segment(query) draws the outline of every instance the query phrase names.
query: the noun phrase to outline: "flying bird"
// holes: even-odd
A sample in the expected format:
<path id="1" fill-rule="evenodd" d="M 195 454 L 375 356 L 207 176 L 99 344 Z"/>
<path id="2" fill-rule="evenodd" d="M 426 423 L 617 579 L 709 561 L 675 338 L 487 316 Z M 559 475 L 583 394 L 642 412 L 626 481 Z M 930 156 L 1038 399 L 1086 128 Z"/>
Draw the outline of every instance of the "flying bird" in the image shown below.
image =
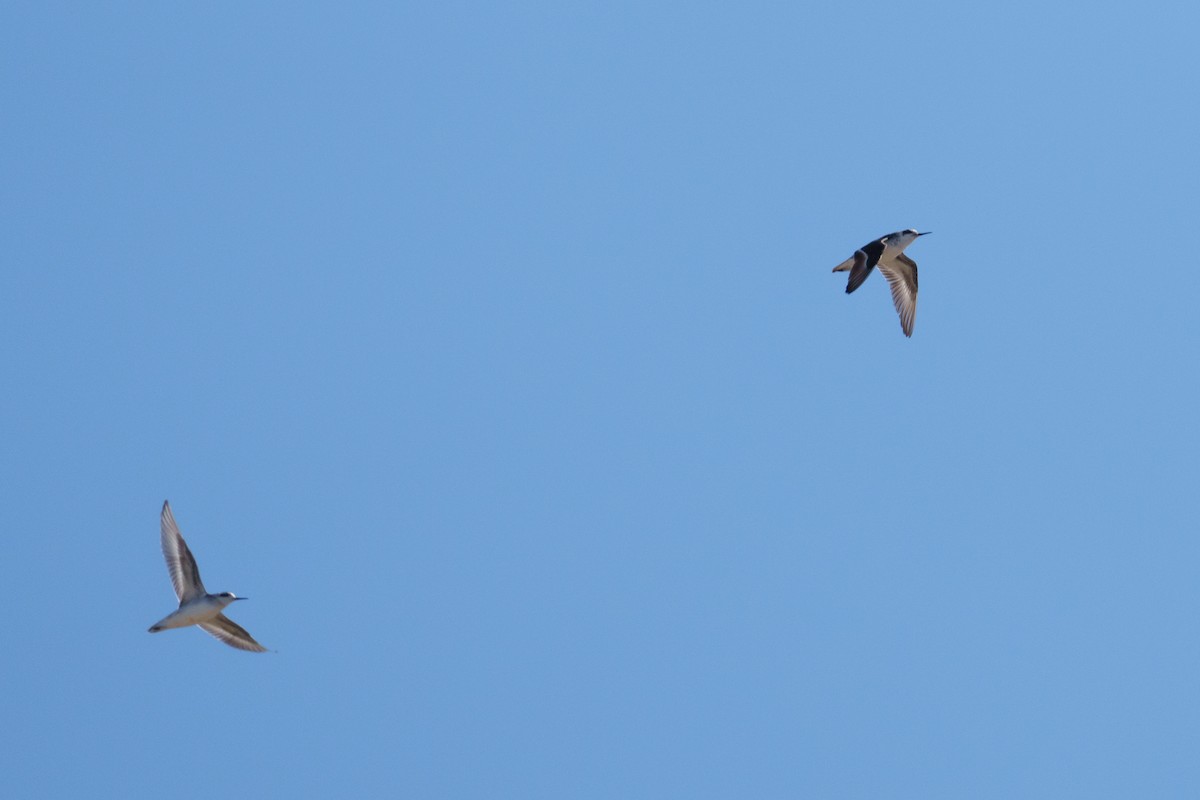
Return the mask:
<path id="1" fill-rule="evenodd" d="M 250 634 L 223 614 L 223 609 L 235 601 L 247 599 L 228 592 L 208 594 L 202 583 L 196 562 L 177 526 L 168 502 L 164 502 L 161 515 L 161 546 L 172 583 L 179 600 L 179 609 L 148 628 L 149 632 L 154 633 L 167 629 L 196 625 L 228 646 L 252 652 L 268 652 Z"/>
<path id="2" fill-rule="evenodd" d="M 834 268 L 833 272 L 850 271 L 846 293 L 852 293 L 864 282 L 876 265 L 889 282 L 893 301 L 905 335 L 911 338 L 915 316 L 918 288 L 917 263 L 903 253 L 904 249 L 919 237 L 931 232 L 919 233 L 912 228 L 888 234 L 867 244 L 855 251 L 852 256 Z"/>

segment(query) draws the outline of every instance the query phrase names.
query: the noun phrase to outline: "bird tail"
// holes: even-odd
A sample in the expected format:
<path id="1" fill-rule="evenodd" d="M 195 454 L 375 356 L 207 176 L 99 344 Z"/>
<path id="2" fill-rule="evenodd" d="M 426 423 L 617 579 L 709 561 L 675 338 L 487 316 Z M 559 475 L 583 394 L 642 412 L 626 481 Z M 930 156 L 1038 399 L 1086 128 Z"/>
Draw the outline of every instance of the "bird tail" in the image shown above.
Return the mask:
<path id="1" fill-rule="evenodd" d="M 851 269 L 855 261 L 855 257 L 851 256 L 839 265 L 833 268 L 832 272 L 847 271 Z"/>

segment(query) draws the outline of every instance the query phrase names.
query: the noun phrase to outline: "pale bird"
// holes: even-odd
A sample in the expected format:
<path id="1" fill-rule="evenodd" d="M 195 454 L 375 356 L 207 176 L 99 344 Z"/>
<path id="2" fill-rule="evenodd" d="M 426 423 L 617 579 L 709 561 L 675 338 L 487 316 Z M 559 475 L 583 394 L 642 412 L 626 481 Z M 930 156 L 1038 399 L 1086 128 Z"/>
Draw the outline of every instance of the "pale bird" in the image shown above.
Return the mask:
<path id="1" fill-rule="evenodd" d="M 268 652 L 249 633 L 222 613 L 225 607 L 238 600 L 246 599 L 227 592 L 208 594 L 203 586 L 196 562 L 177 526 L 168 502 L 164 502 L 160 519 L 162 549 L 172 583 L 179 600 L 179 609 L 148 628 L 152 634 L 167 629 L 195 625 L 224 643 L 233 647 L 252 652 Z"/>

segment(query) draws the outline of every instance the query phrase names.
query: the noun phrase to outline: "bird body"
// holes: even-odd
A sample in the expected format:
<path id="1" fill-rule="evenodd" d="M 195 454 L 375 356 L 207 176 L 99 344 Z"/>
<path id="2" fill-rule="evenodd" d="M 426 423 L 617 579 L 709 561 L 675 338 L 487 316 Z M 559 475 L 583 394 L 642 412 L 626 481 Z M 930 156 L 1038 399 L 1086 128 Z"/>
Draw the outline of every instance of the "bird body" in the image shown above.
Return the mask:
<path id="1" fill-rule="evenodd" d="M 229 646 L 252 652 L 267 652 L 265 648 L 253 639 L 250 634 L 223 614 L 224 608 L 236 601 L 245 599 L 228 592 L 208 594 L 203 586 L 196 563 L 176 524 L 168 502 L 164 502 L 160 522 L 162 549 L 170 576 L 179 601 L 179 608 L 149 628 L 149 632 L 154 633 L 169 629 L 195 625 Z"/>
<path id="2" fill-rule="evenodd" d="M 888 281 L 896 309 L 905 335 L 911 337 L 915 318 L 918 283 L 917 263 L 903 253 L 905 248 L 918 238 L 930 232 L 919 233 L 912 228 L 888 234 L 861 247 L 849 258 L 834 268 L 833 272 L 850 271 L 846 292 L 851 294 L 864 282 L 874 268 L 878 267 Z"/>
<path id="3" fill-rule="evenodd" d="M 153 625 L 148 631 L 157 632 L 167 629 L 185 627 L 208 622 L 221 615 L 224 608 L 235 600 L 245 598 L 225 598 L 207 594 L 181 604 L 179 608 Z"/>

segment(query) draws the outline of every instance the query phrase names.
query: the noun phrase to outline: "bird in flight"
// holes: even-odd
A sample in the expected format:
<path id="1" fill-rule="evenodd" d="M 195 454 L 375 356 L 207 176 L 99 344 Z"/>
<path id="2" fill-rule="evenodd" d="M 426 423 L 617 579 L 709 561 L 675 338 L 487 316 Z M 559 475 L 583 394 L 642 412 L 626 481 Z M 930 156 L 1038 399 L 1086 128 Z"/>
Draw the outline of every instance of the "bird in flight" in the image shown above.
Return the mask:
<path id="1" fill-rule="evenodd" d="M 893 301 L 905 335 L 911 337 L 914 324 L 918 289 L 917 263 L 903 253 L 904 249 L 919 237 L 931 232 L 919 233 L 912 228 L 888 234 L 867 244 L 855 251 L 852 256 L 834 268 L 833 272 L 850 271 L 846 293 L 853 293 L 877 266 L 889 282 Z"/>
<path id="2" fill-rule="evenodd" d="M 196 562 L 177 526 L 168 502 L 164 502 L 161 515 L 161 546 L 172 583 L 179 600 L 179 608 L 149 628 L 151 634 L 167 629 L 196 625 L 228 646 L 252 652 L 268 652 L 248 632 L 223 614 L 223 609 L 235 601 L 248 598 L 237 597 L 232 593 L 208 594 L 202 583 Z"/>

